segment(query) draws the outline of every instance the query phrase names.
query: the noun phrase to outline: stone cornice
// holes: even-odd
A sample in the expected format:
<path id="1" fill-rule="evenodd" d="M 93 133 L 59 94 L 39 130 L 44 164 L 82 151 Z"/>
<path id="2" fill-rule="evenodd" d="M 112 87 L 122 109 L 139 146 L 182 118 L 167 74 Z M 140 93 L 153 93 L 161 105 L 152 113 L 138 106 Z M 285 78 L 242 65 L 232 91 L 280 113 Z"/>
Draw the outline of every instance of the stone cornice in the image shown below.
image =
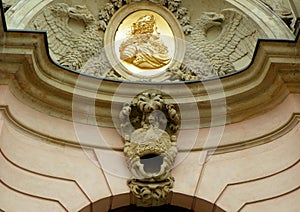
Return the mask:
<path id="1" fill-rule="evenodd" d="M 242 123 L 232 124 L 237 126 L 227 126 L 220 142 L 220 143 L 213 145 L 207 145 L 205 144 L 209 138 L 209 133 L 204 129 L 197 132 L 197 130 L 181 130 L 179 133 L 183 135 L 178 142 L 182 144 L 178 151 L 184 153 L 192 151 L 193 152 L 207 151 L 208 154 L 222 154 L 230 152 L 238 151 L 266 144 L 285 136 L 293 130 L 296 129 L 300 122 L 300 114 L 299 112 L 293 112 L 289 111 L 278 119 L 282 119 L 280 123 L 266 124 L 261 123 L 260 126 L 256 126 L 252 123 Z M 76 130 L 72 123 L 59 123 L 62 119 L 52 120 L 49 119 L 44 121 L 38 120 L 37 123 L 33 124 L 29 120 L 25 121 L 15 116 L 21 112 L 22 112 L 19 106 L 11 111 L 8 106 L 0 106 L 0 119 L 17 131 L 38 141 L 42 142 L 71 147 L 80 148 L 87 150 L 99 149 L 102 150 L 123 151 L 123 142 L 120 135 L 115 131 L 106 131 L 105 128 L 98 128 L 99 132 L 103 134 L 101 138 L 97 138 L 97 142 L 92 141 L 96 139 L 86 140 L 84 138 L 76 136 Z M 298 96 L 291 97 L 288 102 L 285 102 L 277 112 L 276 108 L 271 114 L 267 114 L 263 117 L 261 119 L 268 120 L 273 113 L 277 113 L 288 105 L 297 102 L 300 98 L 299 94 Z M 45 123 L 56 123 L 56 127 L 64 126 L 64 129 L 57 130 L 38 128 L 37 125 Z M 195 139 L 192 147 L 188 144 L 189 140 L 186 141 L 184 135 L 195 135 L 199 134 Z M 287 109 L 293 108 L 296 111 L 298 111 L 300 105 L 296 106 Z M 239 133 L 234 130 L 238 127 L 241 128 Z M 250 127 L 247 131 L 248 135 L 244 133 L 246 127 Z M 265 130 L 259 132 L 257 129 L 261 127 Z M 35 117 L 40 117 L 36 114 L 31 114 Z M 259 123 L 260 119 L 259 120 L 254 120 L 255 123 Z M 64 130 L 64 135 L 58 132 Z M 232 136 L 235 133 L 232 139 L 227 136 Z M 24 113 L 28 114 L 28 110 Z M 24 117 L 25 120 L 29 118 Z M 46 115 L 44 118 L 47 119 Z"/>
<path id="2" fill-rule="evenodd" d="M 75 120 L 72 116 L 72 104 L 74 100 L 73 95 L 82 100 L 75 112 L 85 117 L 91 116 L 88 102 L 95 102 L 94 109 L 97 122 L 100 126 L 113 127 L 112 114 L 119 114 L 111 108 L 112 100 L 119 110 L 124 102 L 130 100 L 137 90 L 158 89 L 173 97 L 168 101 L 177 103 L 183 108 L 187 108 L 196 101 L 201 119 L 201 126 L 210 126 L 211 101 L 224 101 L 223 88 L 226 96 L 227 123 L 234 123 L 264 112 L 273 108 L 285 99 L 290 92 L 300 93 L 300 71 L 300 65 L 299 36 L 293 41 L 263 40 L 259 41 L 253 61 L 247 69 L 226 77 L 204 81 L 197 81 L 186 83 L 138 83 L 115 81 L 84 76 L 70 70 L 66 70 L 53 62 L 50 58 L 47 46 L 46 33 L 40 32 L 8 31 L 6 27 L 2 24 L 0 42 L 1 84 L 9 84 L 10 89 L 19 100 L 44 113 L 68 120 Z M 185 127 L 190 128 L 199 127 L 199 120 L 195 120 L 187 114 L 183 119 L 190 124 Z M 89 123 L 88 118 L 74 121 Z M 193 94 L 187 98 L 187 90 Z M 4 23 L 3 14 L 1 24 Z M 115 93 L 121 87 L 123 88 Z"/>

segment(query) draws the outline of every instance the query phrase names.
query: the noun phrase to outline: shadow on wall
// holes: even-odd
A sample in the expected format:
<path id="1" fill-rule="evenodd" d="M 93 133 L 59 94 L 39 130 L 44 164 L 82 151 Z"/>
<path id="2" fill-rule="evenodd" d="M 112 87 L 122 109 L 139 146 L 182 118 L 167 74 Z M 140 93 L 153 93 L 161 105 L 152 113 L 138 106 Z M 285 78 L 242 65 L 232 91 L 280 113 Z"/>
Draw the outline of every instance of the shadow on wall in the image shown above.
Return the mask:
<path id="1" fill-rule="evenodd" d="M 155 207 L 151 207 L 147 208 L 139 207 L 132 205 L 128 206 L 127 206 L 120 208 L 108 211 L 111 212 L 154 212 L 152 211 L 159 212 L 164 212 L 168 211 L 177 212 L 192 212 L 195 210 L 191 210 L 175 206 L 170 205 L 166 205 Z"/>

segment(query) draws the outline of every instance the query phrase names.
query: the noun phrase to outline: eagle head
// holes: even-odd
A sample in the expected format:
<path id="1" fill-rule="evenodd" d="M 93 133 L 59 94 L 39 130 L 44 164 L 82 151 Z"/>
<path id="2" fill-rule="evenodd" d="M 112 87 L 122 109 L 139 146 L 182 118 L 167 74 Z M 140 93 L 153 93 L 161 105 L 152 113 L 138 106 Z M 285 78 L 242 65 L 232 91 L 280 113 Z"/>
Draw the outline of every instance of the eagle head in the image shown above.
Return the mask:
<path id="1" fill-rule="evenodd" d="M 68 10 L 69 17 L 74 19 L 77 20 L 81 20 L 86 24 L 93 23 L 95 20 L 93 16 L 93 15 L 90 14 L 88 10 L 85 6 L 77 5 L 74 6 L 76 7 L 69 7 Z"/>
<path id="2" fill-rule="evenodd" d="M 225 19 L 224 15 L 223 14 L 219 14 L 214 12 L 204 12 L 198 20 L 197 23 L 200 27 L 206 31 L 212 27 L 219 26 L 220 26 Z"/>

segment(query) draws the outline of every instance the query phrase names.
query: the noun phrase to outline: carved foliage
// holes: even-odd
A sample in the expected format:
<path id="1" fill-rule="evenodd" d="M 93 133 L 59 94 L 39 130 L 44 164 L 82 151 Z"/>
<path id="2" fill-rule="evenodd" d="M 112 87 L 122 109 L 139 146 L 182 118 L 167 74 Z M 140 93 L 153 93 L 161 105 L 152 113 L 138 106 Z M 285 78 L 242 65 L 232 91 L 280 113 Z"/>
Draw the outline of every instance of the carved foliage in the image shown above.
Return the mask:
<path id="1" fill-rule="evenodd" d="M 128 186 L 129 184 L 130 189 L 136 198 L 135 203 L 138 206 L 148 207 L 153 206 L 158 206 L 164 204 L 170 191 L 173 186 L 174 182 L 174 178 L 170 176 L 164 181 L 157 183 L 146 183 L 132 179 L 128 181 Z"/>
<path id="2" fill-rule="evenodd" d="M 180 0 L 164 0 L 166 1 L 161 1 L 160 3 L 171 11 L 178 20 L 181 25 L 183 30 L 185 34 L 189 34 L 191 33 L 193 28 L 190 23 L 191 21 L 188 9 L 180 6 L 182 1 Z"/>
<path id="3" fill-rule="evenodd" d="M 143 128 L 150 128 L 149 116 L 152 112 L 156 117 L 156 124 L 158 124 L 158 128 L 167 132 L 170 136 L 175 135 L 179 127 L 179 116 L 177 110 L 175 106 L 171 104 L 166 104 L 161 95 L 153 92 L 146 92 L 139 95 L 134 99 L 133 99 L 131 103 L 125 103 L 120 113 L 119 117 L 121 121 L 121 129 L 123 138 L 126 140 L 126 136 L 132 135 L 133 130 Z"/>
<path id="4" fill-rule="evenodd" d="M 150 0 L 151 2 L 159 4 L 165 7 L 172 12 L 179 22 L 180 23 L 185 34 L 189 34 L 192 30 L 192 26 L 190 24 L 190 18 L 188 9 L 180 6 L 181 4 L 181 0 L 160 0 L 156 1 L 154 0 Z M 110 0 L 110 2 L 106 3 L 105 7 L 99 11 L 100 29 L 104 31 L 105 31 L 108 24 L 111 18 L 117 10 L 124 6 L 125 5 L 136 1 L 132 0 Z"/>
<path id="5" fill-rule="evenodd" d="M 124 149 L 124 153 L 127 159 L 128 167 L 134 179 L 129 180 L 128 184 L 136 199 L 137 204 L 144 206 L 153 206 L 165 203 L 167 195 L 172 187 L 174 179 L 171 176 L 171 170 L 177 154 L 176 139 L 176 132 L 179 127 L 179 116 L 175 106 L 171 104 L 166 104 L 161 95 L 151 92 L 146 92 L 139 95 L 130 103 L 125 103 L 119 115 L 120 121 L 121 132 L 125 142 Z"/>

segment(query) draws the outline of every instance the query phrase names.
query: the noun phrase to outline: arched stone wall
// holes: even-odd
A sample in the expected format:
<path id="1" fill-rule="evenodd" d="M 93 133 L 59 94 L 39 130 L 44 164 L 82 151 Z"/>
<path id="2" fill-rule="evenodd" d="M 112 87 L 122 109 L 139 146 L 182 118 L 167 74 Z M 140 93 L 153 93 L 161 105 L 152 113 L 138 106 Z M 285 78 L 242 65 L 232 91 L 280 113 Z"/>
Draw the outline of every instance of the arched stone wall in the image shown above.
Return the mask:
<path id="1" fill-rule="evenodd" d="M 0 119 L 1 167 L 1 209 L 14 211 L 20 208 L 27 208 L 32 211 L 39 207 L 51 210 L 95 210 L 99 208 L 107 210 L 129 205 L 133 203 L 126 181 L 120 170 L 126 170 L 121 144 L 113 143 L 116 148 L 108 149 L 84 144 L 78 145 L 72 122 L 67 121 L 46 115 L 32 109 L 22 103 L 13 96 L 7 86 L 1 86 L 1 114 Z M 226 126 L 220 147 L 210 156 L 210 149 L 193 148 L 187 155 L 183 149 L 179 150 L 179 162 L 172 172 L 175 179 L 174 188 L 169 200 L 169 204 L 197 211 L 213 211 L 217 206 L 222 208 L 226 211 L 250 210 L 254 208 L 278 211 L 285 207 L 296 210 L 299 206 L 296 201 L 299 190 L 299 139 L 299 94 L 292 94 L 283 103 L 264 115 L 231 125 Z M 119 137 L 115 130 L 107 129 L 102 132 L 111 139 L 115 141 Z M 234 145 L 226 145 L 230 140 L 239 141 Z"/>
<path id="2" fill-rule="evenodd" d="M 122 150 L 123 146 L 121 138 L 110 122 L 111 116 L 110 97 L 120 82 L 104 80 L 101 95 L 96 94 L 99 117 L 103 118 L 97 128 L 101 133 L 101 138 L 88 133 L 86 139 L 79 139 L 73 123 L 78 124 L 86 132 L 95 127 L 89 121 L 89 108 L 82 104 L 82 120 L 72 120 L 72 99 L 78 73 L 69 72 L 54 64 L 47 55 L 44 35 L 40 33 L 8 32 L 1 24 L 0 31 L 0 156 L 0 209 L 6 211 L 38 211 L 41 207 L 45 211 L 96 211 L 100 209 L 106 211 L 130 205 L 132 201 L 126 182 L 129 177 Z M 300 106 L 299 83 L 299 40 L 286 42 L 266 41 L 259 44 L 253 64 L 244 72 L 221 79 L 226 95 L 228 115 L 223 135 L 218 146 L 203 146 L 212 128 L 219 126 L 201 127 L 193 121 L 186 129 L 182 129 L 182 136 L 176 165 L 172 171 L 175 181 L 168 204 L 198 211 L 270 211 L 299 210 L 299 149 L 300 126 L 299 121 Z M 76 95 L 82 96 L 83 103 L 93 97 L 90 92 L 99 80 L 83 76 L 83 80 Z M 200 81 L 184 85 L 192 90 L 200 110 L 207 104 L 200 97 L 205 97 Z M 148 84 L 128 84 L 125 90 L 117 99 L 120 104 L 127 100 L 128 93 L 137 86 L 145 89 L 154 85 Z M 180 84 L 164 84 L 159 87 L 178 94 L 179 103 L 192 100 L 180 96 Z M 195 142 L 191 149 L 184 148 L 194 138 Z M 193 131 L 199 132 L 197 137 L 189 137 Z M 98 108 L 105 108 L 104 114 Z"/>
<path id="3" fill-rule="evenodd" d="M 127 211 L 134 212 L 143 212 L 152 211 L 154 210 L 160 212 L 164 211 L 183 212 L 192 212 L 196 210 L 192 207 L 190 208 L 186 208 L 177 206 L 179 203 L 168 204 L 163 206 L 146 208 L 142 207 L 138 207 L 134 205 L 133 206 L 131 202 L 128 202 L 128 206 L 127 207 L 125 202 L 124 206 L 117 208 L 109 210 L 109 212 L 123 212 Z M 204 200 L 197 199 L 194 201 L 197 205 L 198 209 L 204 212 L 209 211 L 222 212 L 225 210 L 223 210 L 217 206 L 212 203 L 208 202 Z M 173 193 L 170 195 L 174 196 L 178 196 L 178 201 L 183 202 L 189 202 L 193 201 L 194 197 L 190 196 L 190 197 L 184 195 L 178 194 Z M 91 206 L 90 205 L 81 210 L 81 211 L 85 211 L 85 210 L 89 211 Z M 108 210 L 101 207 L 99 207 L 99 211 L 100 209 L 104 210 Z M 114 198 L 119 198 L 117 197 L 111 197 Z M 92 209 L 95 210 L 95 208 Z"/>

